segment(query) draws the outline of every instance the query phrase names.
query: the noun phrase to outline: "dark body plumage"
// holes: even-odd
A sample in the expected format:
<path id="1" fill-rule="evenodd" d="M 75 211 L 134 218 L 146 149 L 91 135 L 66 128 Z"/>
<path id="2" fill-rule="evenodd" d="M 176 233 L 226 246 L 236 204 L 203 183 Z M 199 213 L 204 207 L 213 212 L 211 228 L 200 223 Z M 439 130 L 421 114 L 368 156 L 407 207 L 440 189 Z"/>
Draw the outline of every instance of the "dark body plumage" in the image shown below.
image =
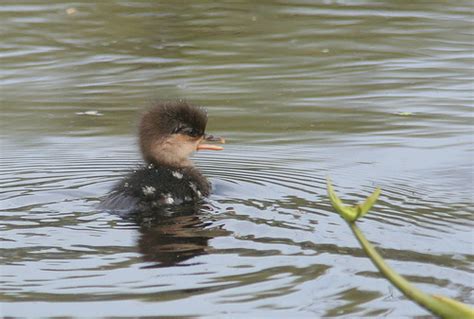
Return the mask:
<path id="1" fill-rule="evenodd" d="M 210 184 L 205 178 L 196 168 L 192 167 L 180 168 L 150 164 L 134 171 L 117 183 L 108 197 L 106 206 L 110 209 L 123 210 L 129 211 L 132 210 L 144 211 L 168 205 L 179 205 L 185 203 L 196 202 L 204 197 L 209 195 L 210 189 Z"/>
<path id="2" fill-rule="evenodd" d="M 145 165 L 131 172 L 114 186 L 111 192 L 103 202 L 103 206 L 108 209 L 124 211 L 149 211 L 159 207 L 189 203 L 195 203 L 210 193 L 210 184 L 204 176 L 193 166 L 188 157 L 194 151 L 198 149 L 212 149 L 209 145 L 200 143 L 205 140 L 212 141 L 215 137 L 204 135 L 207 122 L 207 115 L 205 111 L 184 101 L 158 103 L 142 116 L 139 128 L 139 143 Z"/>

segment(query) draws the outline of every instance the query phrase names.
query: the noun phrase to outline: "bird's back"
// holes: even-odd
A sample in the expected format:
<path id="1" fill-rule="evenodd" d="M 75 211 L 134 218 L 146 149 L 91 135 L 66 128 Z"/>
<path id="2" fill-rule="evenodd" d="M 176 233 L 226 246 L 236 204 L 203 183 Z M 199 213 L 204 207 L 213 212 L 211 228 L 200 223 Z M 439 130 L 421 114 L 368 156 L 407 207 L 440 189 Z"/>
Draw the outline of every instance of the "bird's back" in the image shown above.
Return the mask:
<path id="1" fill-rule="evenodd" d="M 166 206 L 197 202 L 203 197 L 209 195 L 210 189 L 210 185 L 203 175 L 194 167 L 178 168 L 151 164 L 135 170 L 116 184 L 112 191 L 103 202 L 102 206 L 107 209 L 122 211 L 143 211 Z"/>

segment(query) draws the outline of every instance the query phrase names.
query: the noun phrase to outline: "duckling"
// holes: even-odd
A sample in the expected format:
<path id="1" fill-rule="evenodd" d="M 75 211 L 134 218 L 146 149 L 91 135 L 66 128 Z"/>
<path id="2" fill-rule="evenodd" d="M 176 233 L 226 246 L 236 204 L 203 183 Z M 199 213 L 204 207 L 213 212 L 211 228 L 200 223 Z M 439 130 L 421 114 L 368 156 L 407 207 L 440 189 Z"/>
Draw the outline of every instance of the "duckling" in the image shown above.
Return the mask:
<path id="1" fill-rule="evenodd" d="M 148 210 L 163 206 L 178 205 L 185 203 L 195 203 L 210 194 L 211 185 L 208 181 L 193 164 L 189 157 L 194 152 L 200 150 L 223 150 L 221 146 L 205 143 L 210 142 L 226 143 L 223 138 L 211 136 L 205 133 L 208 118 L 205 110 L 182 100 L 176 101 L 160 102 L 143 114 L 139 126 L 139 144 L 144 163 L 142 167 L 133 171 L 116 184 L 103 203 L 104 207 L 115 210 Z"/>

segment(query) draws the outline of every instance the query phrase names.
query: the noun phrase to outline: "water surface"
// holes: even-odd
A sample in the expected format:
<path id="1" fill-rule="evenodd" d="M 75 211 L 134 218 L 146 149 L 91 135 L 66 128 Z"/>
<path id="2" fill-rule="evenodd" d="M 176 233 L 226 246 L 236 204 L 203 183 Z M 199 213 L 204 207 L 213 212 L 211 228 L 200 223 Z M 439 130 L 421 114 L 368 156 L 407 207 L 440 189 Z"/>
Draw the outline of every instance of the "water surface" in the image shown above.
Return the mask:
<path id="1" fill-rule="evenodd" d="M 380 276 L 357 243 L 346 224 L 331 209 L 325 191 L 325 178 L 329 174 L 342 198 L 352 203 L 370 194 L 376 185 L 384 190 L 375 208 L 359 225 L 393 267 L 427 292 L 445 295 L 473 304 L 473 93 L 473 7 L 469 1 L 421 3 L 324 1 L 318 4 L 306 1 L 262 1 L 163 3 L 145 1 L 55 2 L 4 1 L 0 11 L 0 54 L 1 166 L 0 170 L 1 312 L 3 316 L 146 316 L 167 315 L 212 317 L 233 316 L 301 317 L 422 316 L 428 312 L 409 301 Z M 183 211 L 159 220 L 126 220 L 96 207 L 116 180 L 141 163 L 134 133 L 139 113 L 155 100 L 181 97 L 207 107 L 210 115 L 208 131 L 228 138 L 225 152 L 199 153 L 193 159 L 214 184 L 214 194 L 196 212 Z"/>

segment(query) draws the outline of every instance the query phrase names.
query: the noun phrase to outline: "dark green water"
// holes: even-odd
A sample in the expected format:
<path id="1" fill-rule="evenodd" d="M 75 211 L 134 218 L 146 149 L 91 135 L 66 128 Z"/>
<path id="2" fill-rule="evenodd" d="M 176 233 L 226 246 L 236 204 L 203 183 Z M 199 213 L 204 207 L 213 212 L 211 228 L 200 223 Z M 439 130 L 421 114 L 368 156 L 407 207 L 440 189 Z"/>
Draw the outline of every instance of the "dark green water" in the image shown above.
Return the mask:
<path id="1" fill-rule="evenodd" d="M 364 198 L 378 185 L 384 190 L 374 210 L 359 226 L 395 269 L 426 291 L 473 303 L 473 85 L 473 4 L 468 1 L 438 1 L 410 3 L 406 1 L 223 1 L 219 2 L 93 1 L 3 1 L 0 7 L 0 127 L 1 157 L 0 180 L 0 228 L 1 252 L 0 311 L 2 316 L 118 316 L 287 317 L 413 317 L 427 315 L 426 311 L 406 299 L 379 274 L 361 250 L 346 224 L 331 210 L 325 191 L 325 177 L 330 174 L 339 193 L 349 202 Z M 175 215 L 145 228 L 95 208 L 114 182 L 139 163 L 134 130 L 140 111 L 158 98 L 185 98 L 209 109 L 209 131 L 228 138 L 225 152 L 196 154 L 195 161 L 214 184 L 214 193 L 200 212 L 192 215 Z M 98 111 L 99 115 L 80 114 L 87 111 Z"/>

